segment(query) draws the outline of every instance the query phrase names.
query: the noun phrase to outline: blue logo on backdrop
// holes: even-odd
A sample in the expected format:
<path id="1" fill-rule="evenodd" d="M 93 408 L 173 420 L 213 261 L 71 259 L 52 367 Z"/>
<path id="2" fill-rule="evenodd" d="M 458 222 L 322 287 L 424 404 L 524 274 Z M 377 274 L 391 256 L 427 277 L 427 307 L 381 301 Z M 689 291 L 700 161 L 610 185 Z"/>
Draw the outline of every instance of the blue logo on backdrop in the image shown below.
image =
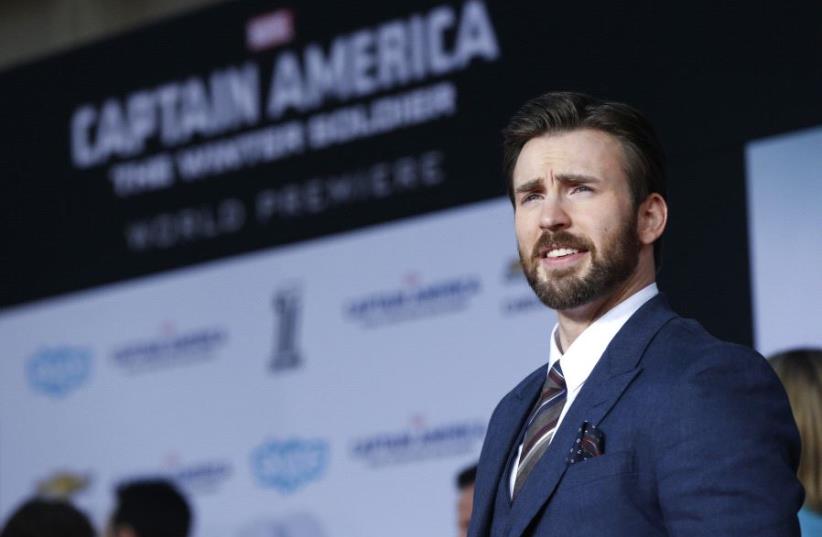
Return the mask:
<path id="1" fill-rule="evenodd" d="M 370 326 L 407 320 L 460 310 L 466 307 L 470 299 L 481 290 L 480 280 L 473 276 L 456 277 L 427 284 L 420 284 L 416 273 L 405 277 L 404 288 L 381 292 L 350 301 L 345 308 L 346 316 Z"/>
<path id="2" fill-rule="evenodd" d="M 30 358 L 26 367 L 27 377 L 32 389 L 53 397 L 63 397 L 83 384 L 90 377 L 92 356 L 91 351 L 83 348 L 69 347 L 56 347 L 42 350 Z"/>
<path id="3" fill-rule="evenodd" d="M 293 493 L 304 485 L 321 477 L 327 467 L 329 456 L 329 447 L 327 442 L 320 440 L 310 440 L 291 439 L 283 441 L 273 441 L 267 442 L 256 448 L 251 455 L 251 461 L 252 471 L 259 485 L 263 487 L 274 488 L 284 493 Z"/>

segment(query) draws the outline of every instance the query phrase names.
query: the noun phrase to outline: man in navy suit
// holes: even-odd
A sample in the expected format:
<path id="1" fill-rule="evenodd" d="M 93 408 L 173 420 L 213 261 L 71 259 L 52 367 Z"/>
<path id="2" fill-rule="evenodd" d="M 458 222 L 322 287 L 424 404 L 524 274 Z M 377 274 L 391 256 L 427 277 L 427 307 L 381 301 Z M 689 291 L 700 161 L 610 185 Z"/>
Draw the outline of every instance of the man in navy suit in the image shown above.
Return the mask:
<path id="1" fill-rule="evenodd" d="M 480 458 L 469 537 L 563 536 L 798 537 L 797 513 L 804 496 L 796 477 L 800 443 L 784 391 L 766 361 L 751 349 L 716 340 L 694 321 L 681 318 L 671 310 L 655 285 L 660 239 L 667 223 L 662 147 L 647 120 L 634 108 L 573 93 L 548 93 L 525 104 L 504 130 L 504 157 L 523 272 L 540 300 L 557 312 L 558 322 L 551 334 L 548 361 L 504 397 L 493 413 Z"/>

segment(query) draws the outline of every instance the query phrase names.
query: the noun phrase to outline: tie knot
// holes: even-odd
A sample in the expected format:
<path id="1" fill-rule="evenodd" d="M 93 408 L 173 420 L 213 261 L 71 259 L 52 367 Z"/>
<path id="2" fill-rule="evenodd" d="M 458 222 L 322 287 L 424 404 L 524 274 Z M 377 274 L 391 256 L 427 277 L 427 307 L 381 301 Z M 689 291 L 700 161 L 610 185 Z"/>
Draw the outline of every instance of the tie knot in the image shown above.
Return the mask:
<path id="1" fill-rule="evenodd" d="M 545 384 L 544 389 L 560 390 L 566 388 L 565 378 L 560 365 L 559 359 L 550 369 Z"/>

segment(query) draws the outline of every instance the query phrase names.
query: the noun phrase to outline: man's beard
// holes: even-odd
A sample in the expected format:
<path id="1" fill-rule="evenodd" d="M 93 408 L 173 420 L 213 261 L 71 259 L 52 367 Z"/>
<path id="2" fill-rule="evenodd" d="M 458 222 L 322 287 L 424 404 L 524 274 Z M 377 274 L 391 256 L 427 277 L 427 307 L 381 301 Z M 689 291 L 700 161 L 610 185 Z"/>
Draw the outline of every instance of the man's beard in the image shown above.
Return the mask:
<path id="1" fill-rule="evenodd" d="M 528 258 L 519 250 L 522 267 L 527 280 L 539 299 L 547 306 L 555 310 L 565 310 L 575 308 L 607 295 L 628 279 L 638 265 L 639 253 L 641 246 L 636 230 L 637 220 L 635 214 L 617 231 L 616 236 L 606 238 L 603 242 L 604 248 L 600 254 L 592 242 L 565 231 L 552 232 L 546 231 L 542 233 Z M 539 251 L 546 247 L 561 247 L 587 251 L 591 261 L 587 274 L 573 275 L 580 268 L 576 267 L 546 271 L 547 279 L 539 279 L 538 271 L 541 261 Z"/>

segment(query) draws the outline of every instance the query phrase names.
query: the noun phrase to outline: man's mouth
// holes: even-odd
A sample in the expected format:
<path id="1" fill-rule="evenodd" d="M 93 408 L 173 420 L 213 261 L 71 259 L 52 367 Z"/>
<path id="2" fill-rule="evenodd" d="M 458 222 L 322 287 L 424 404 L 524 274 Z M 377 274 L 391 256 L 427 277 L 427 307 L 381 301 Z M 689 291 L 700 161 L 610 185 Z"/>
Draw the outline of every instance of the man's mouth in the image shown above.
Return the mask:
<path id="1" fill-rule="evenodd" d="M 535 265 L 542 266 L 544 270 L 549 270 L 553 272 L 557 270 L 571 270 L 593 254 L 590 253 L 594 250 L 593 244 L 581 237 L 577 237 L 566 231 L 560 231 L 555 233 L 544 232 L 538 239 L 533 248 L 531 260 Z"/>
<path id="2" fill-rule="evenodd" d="M 543 257 L 550 258 L 560 258 L 579 253 L 579 249 L 569 248 L 556 248 L 546 251 L 543 255 Z"/>
<path id="3" fill-rule="evenodd" d="M 584 253 L 586 250 L 580 248 L 564 247 L 555 246 L 551 247 L 543 248 L 539 250 L 539 257 L 545 259 L 561 259 L 576 255 L 577 254 Z"/>

